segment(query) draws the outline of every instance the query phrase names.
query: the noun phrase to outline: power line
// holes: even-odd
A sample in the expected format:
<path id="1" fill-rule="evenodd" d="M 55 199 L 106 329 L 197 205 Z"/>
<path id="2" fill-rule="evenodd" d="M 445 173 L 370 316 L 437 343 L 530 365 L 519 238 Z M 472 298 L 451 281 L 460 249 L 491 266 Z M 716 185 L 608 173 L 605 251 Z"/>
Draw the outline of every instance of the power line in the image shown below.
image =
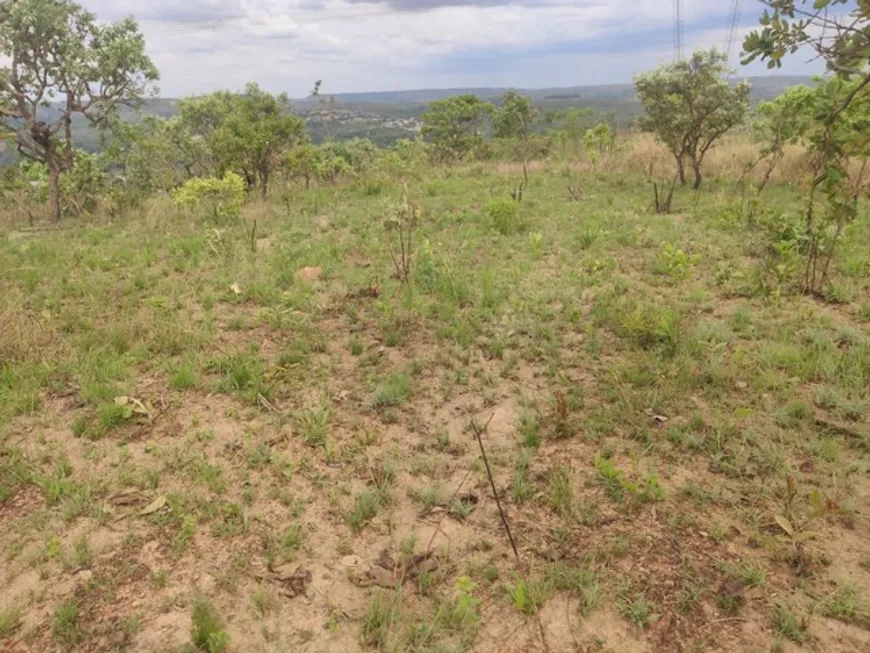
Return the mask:
<path id="1" fill-rule="evenodd" d="M 682 9 L 682 0 L 674 0 L 674 57 L 675 61 L 683 61 L 683 32 Z"/>
<path id="2" fill-rule="evenodd" d="M 333 14 L 318 16 L 312 16 L 308 14 L 287 15 L 279 17 L 255 16 L 228 16 L 202 21 L 187 21 L 178 23 L 168 28 L 164 26 L 154 31 L 162 35 L 176 35 L 188 33 L 192 31 L 211 31 L 216 32 L 228 27 L 259 26 L 280 26 L 314 24 L 325 22 L 402 14 L 415 12 L 415 10 L 402 9 L 400 10 L 384 10 L 380 11 Z"/>
<path id="3" fill-rule="evenodd" d="M 738 26 L 740 22 L 743 0 L 733 0 L 729 20 L 727 39 L 725 45 L 725 53 L 729 62 L 730 60 Z"/>

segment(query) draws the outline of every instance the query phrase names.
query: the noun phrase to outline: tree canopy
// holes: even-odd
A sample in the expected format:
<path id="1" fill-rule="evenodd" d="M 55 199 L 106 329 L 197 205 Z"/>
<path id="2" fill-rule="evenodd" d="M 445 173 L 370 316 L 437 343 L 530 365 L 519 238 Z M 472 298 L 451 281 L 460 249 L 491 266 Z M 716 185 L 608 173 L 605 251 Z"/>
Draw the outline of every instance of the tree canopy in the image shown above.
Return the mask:
<path id="1" fill-rule="evenodd" d="M 646 114 L 639 119 L 640 128 L 656 134 L 674 156 L 680 180 L 685 184 L 685 159 L 691 163 L 695 177 L 694 188 L 699 188 L 702 181 L 702 163 L 707 153 L 728 130 L 741 123 L 748 108 L 750 87 L 744 82 L 730 84 L 727 78 L 727 56 L 712 49 L 696 51 L 689 60 L 665 64 L 653 71 L 639 75 L 634 79 L 637 93 Z"/>
<path id="2" fill-rule="evenodd" d="M 432 143 L 436 153 L 442 160 L 458 160 L 463 158 L 481 143 L 485 119 L 492 114 L 494 108 L 492 104 L 482 101 L 471 93 L 435 101 L 429 105 L 429 109 L 422 117 L 422 135 Z"/>
<path id="3" fill-rule="evenodd" d="M 145 41 L 132 17 L 116 23 L 98 23 L 94 14 L 70 0 L 0 0 L 0 58 L 7 60 L 0 68 L 0 126 L 13 136 L 18 151 L 23 157 L 46 164 L 48 170 L 51 211 L 55 221 L 60 220 L 59 175 L 74 164 L 75 156 L 71 125 L 73 114 L 82 114 L 93 124 L 105 124 L 121 105 L 135 104 L 144 94 L 148 85 L 158 79 L 158 71 L 145 53 Z"/>

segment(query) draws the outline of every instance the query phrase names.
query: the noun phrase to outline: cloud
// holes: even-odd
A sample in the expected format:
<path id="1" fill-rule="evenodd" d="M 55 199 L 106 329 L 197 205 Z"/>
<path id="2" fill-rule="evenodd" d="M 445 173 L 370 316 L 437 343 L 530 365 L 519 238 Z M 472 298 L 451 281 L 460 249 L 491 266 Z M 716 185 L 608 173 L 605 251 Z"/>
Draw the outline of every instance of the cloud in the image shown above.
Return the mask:
<path id="1" fill-rule="evenodd" d="M 254 79 L 270 90 L 305 95 L 315 79 L 323 78 L 325 92 L 496 85 L 535 87 L 631 81 L 632 75 L 672 56 L 672 3 L 661 0 L 479 0 L 152 0 L 83 0 L 100 18 L 114 20 L 131 13 L 139 19 L 151 55 L 162 72 L 164 95 L 180 95 L 222 88 L 239 88 Z M 686 3 L 685 24 L 687 51 L 696 45 L 723 45 L 725 38 L 730 4 L 721 0 L 695 0 Z M 761 15 L 757 0 L 744 2 L 747 29 Z M 802 72 L 801 64 L 790 64 L 788 72 Z"/>

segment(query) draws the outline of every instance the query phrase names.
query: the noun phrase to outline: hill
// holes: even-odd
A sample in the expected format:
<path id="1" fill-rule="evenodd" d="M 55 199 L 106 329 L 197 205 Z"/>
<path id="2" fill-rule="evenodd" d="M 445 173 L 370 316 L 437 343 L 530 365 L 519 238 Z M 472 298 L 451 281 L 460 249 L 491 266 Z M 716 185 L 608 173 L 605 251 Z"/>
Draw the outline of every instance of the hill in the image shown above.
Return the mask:
<path id="1" fill-rule="evenodd" d="M 496 102 L 509 88 L 481 87 L 350 93 L 343 93 L 317 98 L 297 98 L 292 100 L 293 107 L 305 120 L 315 143 L 331 138 L 340 140 L 367 138 L 380 145 L 388 145 L 400 138 L 415 137 L 419 132 L 420 118 L 432 101 L 467 93 L 475 94 L 482 99 Z M 640 113 L 640 104 L 636 101 L 633 83 L 534 89 L 514 89 L 531 98 L 543 112 L 572 108 L 591 109 L 594 117 L 613 112 L 619 126 L 628 127 Z M 800 84 L 813 84 L 813 78 L 805 76 L 766 76 L 747 78 L 752 85 L 752 102 L 772 99 L 788 88 Z M 146 101 L 138 114 L 128 111 L 129 119 L 134 120 L 136 115 L 155 115 L 166 118 L 176 115 L 179 100 L 172 98 L 154 98 Z M 101 146 L 99 134 L 88 126 L 81 117 L 77 117 L 74 126 L 77 145 L 88 151 L 98 151 Z M 15 153 L 0 151 L 0 165 L 13 162 Z"/>

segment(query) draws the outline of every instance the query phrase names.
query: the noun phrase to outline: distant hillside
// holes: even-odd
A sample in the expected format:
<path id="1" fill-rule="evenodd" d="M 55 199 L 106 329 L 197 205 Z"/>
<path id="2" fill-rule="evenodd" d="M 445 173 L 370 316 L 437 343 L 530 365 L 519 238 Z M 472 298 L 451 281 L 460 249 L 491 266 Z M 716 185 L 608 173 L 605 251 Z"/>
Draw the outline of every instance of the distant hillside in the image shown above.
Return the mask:
<path id="1" fill-rule="evenodd" d="M 368 138 L 380 145 L 388 145 L 400 138 L 415 137 L 419 132 L 419 119 L 432 101 L 467 93 L 475 94 L 482 99 L 496 102 L 508 89 L 483 87 L 352 93 L 343 93 L 317 98 L 299 98 L 291 101 L 294 110 L 304 118 L 315 143 L 330 138 L 341 140 L 353 138 Z M 514 89 L 531 98 L 542 111 L 572 108 L 589 108 L 598 116 L 612 111 L 620 125 L 629 126 L 641 111 L 632 84 L 604 85 L 531 89 Z M 752 102 L 772 99 L 790 87 L 801 84 L 813 85 L 813 78 L 804 76 L 765 76 L 748 78 L 752 86 Z M 178 99 L 156 98 L 145 101 L 140 113 L 168 118 L 177 114 Z M 97 151 L 101 145 L 98 133 L 88 127 L 83 118 L 77 117 L 74 127 L 78 146 L 89 151 Z M 0 150 L 0 165 L 13 161 L 14 153 Z M 137 115 L 130 111 L 126 114 L 131 121 Z M 335 103 L 330 107 L 331 98 Z"/>

